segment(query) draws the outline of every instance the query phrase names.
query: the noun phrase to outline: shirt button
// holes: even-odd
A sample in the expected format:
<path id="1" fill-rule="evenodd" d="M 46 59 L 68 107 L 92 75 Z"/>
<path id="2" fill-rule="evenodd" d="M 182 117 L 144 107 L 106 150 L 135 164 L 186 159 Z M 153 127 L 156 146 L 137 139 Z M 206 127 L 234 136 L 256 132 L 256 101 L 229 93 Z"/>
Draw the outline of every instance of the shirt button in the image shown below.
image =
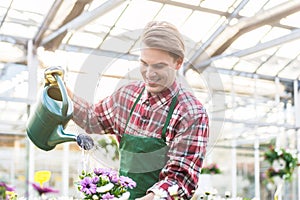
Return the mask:
<path id="1" fill-rule="evenodd" d="M 149 106 L 150 105 L 150 101 L 148 100 L 146 100 L 145 103 L 146 106 Z"/>

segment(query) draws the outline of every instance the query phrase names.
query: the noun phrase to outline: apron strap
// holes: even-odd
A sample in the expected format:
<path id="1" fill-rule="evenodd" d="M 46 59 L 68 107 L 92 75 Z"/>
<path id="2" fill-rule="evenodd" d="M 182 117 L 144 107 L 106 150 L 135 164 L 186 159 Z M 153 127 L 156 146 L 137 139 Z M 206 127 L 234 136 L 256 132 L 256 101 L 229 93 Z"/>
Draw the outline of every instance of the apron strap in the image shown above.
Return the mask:
<path id="1" fill-rule="evenodd" d="M 130 119 L 135 108 L 143 93 L 145 89 L 145 86 L 142 91 L 140 93 L 133 106 L 131 109 L 129 117 L 127 118 L 126 125 L 124 130 L 124 134 L 125 133 L 128 123 Z"/>
<path id="2" fill-rule="evenodd" d="M 167 128 L 169 124 L 171 118 L 175 107 L 178 95 L 178 92 L 175 97 L 172 98 L 172 100 L 169 111 L 167 117 L 167 118 L 162 131 L 162 138 L 165 142 L 166 140 L 166 134 Z"/>
<path id="3" fill-rule="evenodd" d="M 178 95 L 178 92 L 175 97 L 172 98 L 172 101 L 170 107 L 165 124 L 164 125 L 162 132 L 162 136 L 161 136 L 164 141 L 166 141 L 166 134 L 167 128 L 168 126 L 173 113 L 174 109 L 175 108 Z M 125 132 L 129 121 L 135 108 L 141 97 L 145 89 L 145 86 L 142 91 L 141 91 L 134 104 L 132 108 L 131 109 L 129 117 L 127 118 L 126 125 L 124 131 Z"/>

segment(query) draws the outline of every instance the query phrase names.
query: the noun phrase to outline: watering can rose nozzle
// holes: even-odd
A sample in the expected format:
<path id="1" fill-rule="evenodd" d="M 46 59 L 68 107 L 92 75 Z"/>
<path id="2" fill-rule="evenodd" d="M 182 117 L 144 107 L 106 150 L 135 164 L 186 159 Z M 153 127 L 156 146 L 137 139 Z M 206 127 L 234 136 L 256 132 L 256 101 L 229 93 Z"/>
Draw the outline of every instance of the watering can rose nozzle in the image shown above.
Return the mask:
<path id="1" fill-rule="evenodd" d="M 85 150 L 91 150 L 94 146 L 94 142 L 93 140 L 89 135 L 85 134 L 80 134 L 78 135 L 76 140 L 78 145 Z"/>
<path id="2" fill-rule="evenodd" d="M 56 81 L 55 75 L 59 75 L 63 80 L 64 72 L 64 71 L 62 67 L 58 66 L 52 66 L 54 67 L 50 67 L 45 70 L 44 73 L 45 84 L 48 85 L 57 85 L 57 79 Z"/>

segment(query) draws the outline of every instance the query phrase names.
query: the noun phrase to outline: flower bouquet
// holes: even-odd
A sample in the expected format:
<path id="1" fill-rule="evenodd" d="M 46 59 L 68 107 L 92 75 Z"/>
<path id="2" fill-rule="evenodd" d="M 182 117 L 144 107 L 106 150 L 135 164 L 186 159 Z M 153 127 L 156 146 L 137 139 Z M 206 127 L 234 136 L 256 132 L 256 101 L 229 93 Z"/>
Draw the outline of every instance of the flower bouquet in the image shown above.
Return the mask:
<path id="1" fill-rule="evenodd" d="M 291 181 L 294 170 L 297 166 L 298 164 L 298 160 L 293 154 L 282 148 L 276 148 L 272 145 L 271 145 L 264 155 L 265 160 L 270 164 L 270 167 L 267 169 L 266 174 L 267 180 L 271 182 L 272 183 L 274 183 L 274 179 L 277 177 L 283 180 Z"/>
<path id="2" fill-rule="evenodd" d="M 137 185 L 131 178 L 123 176 L 119 176 L 117 172 L 113 170 L 104 168 L 96 168 L 91 172 L 86 172 L 84 169 L 79 177 L 80 180 L 77 183 L 78 187 L 77 187 L 83 196 L 83 199 L 104 200 L 115 200 L 120 199 L 124 200 L 129 199 L 130 194 L 127 189 L 133 189 Z"/>

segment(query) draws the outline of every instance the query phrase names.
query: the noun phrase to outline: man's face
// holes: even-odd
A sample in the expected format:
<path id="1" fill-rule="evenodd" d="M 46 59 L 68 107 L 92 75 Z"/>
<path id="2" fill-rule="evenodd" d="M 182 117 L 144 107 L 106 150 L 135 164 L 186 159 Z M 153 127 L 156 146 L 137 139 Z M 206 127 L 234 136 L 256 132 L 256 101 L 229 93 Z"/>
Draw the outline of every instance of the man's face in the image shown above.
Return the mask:
<path id="1" fill-rule="evenodd" d="M 147 91 L 153 94 L 156 94 L 163 91 L 168 88 L 172 85 L 176 77 L 176 72 L 180 67 L 182 63 L 182 59 L 180 58 L 176 60 L 167 52 L 162 50 L 150 48 L 145 48 L 141 50 L 140 65 L 140 70 L 144 80 L 146 84 Z"/>

